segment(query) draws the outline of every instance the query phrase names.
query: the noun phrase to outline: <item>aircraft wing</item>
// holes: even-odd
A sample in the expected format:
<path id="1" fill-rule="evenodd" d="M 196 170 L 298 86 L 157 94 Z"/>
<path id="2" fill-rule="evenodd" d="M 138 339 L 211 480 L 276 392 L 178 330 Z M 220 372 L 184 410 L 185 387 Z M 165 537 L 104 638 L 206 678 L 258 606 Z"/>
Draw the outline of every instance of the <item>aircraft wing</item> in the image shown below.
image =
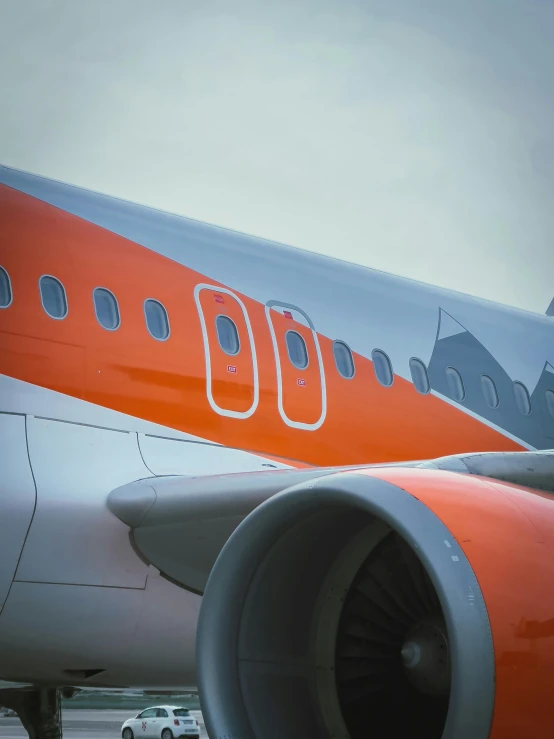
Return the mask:
<path id="1" fill-rule="evenodd" d="M 415 467 L 447 470 L 464 474 L 473 474 L 505 481 L 549 492 L 554 492 L 554 452 L 481 453 L 451 456 L 425 462 L 419 461 L 391 464 L 279 470 L 193 477 L 185 476 L 162 476 L 138 480 L 115 489 L 108 495 L 108 506 L 112 513 L 130 527 L 131 540 L 137 554 L 146 562 L 157 568 L 164 577 L 193 592 L 203 593 L 211 570 L 223 546 L 242 520 L 268 499 L 285 490 L 335 473 L 371 467 Z"/>

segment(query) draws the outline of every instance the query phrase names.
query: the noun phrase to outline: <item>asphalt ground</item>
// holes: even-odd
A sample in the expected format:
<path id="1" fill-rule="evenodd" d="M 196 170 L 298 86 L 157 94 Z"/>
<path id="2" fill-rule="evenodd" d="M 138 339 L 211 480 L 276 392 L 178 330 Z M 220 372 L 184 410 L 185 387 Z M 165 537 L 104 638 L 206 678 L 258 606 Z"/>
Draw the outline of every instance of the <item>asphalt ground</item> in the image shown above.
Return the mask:
<path id="1" fill-rule="evenodd" d="M 135 716 L 140 711 L 91 709 L 64 709 L 63 714 L 63 739 L 121 739 L 121 725 L 127 719 Z M 0 717 L 0 739 L 27 739 L 28 735 L 23 728 L 18 718 L 8 718 Z M 200 711 L 191 710 L 191 715 L 198 720 L 201 728 L 201 738 L 207 739 L 208 735 L 205 730 Z"/>

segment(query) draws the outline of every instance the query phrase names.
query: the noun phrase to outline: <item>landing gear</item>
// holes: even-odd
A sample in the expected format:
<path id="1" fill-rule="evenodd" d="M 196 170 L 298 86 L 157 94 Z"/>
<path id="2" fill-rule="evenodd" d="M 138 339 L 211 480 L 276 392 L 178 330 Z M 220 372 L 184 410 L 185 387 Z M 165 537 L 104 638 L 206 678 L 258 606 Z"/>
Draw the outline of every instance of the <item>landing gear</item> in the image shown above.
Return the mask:
<path id="1" fill-rule="evenodd" d="M 30 739 L 62 739 L 61 698 L 61 690 L 54 688 L 31 688 L 29 689 L 8 689 L 0 691 L 0 703 L 5 706 L 16 711 Z"/>

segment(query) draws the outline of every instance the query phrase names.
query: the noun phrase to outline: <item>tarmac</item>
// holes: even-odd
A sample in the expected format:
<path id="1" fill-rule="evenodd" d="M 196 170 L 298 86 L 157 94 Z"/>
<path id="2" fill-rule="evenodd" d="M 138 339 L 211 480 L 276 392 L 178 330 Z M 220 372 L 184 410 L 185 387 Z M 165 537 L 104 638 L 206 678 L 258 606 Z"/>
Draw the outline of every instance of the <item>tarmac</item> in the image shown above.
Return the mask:
<path id="1" fill-rule="evenodd" d="M 121 727 L 124 721 L 136 715 L 139 711 L 128 710 L 98 709 L 64 709 L 63 714 L 63 739 L 121 739 Z M 8 718 L 0 717 L 0 739 L 27 739 L 28 735 L 23 728 L 18 718 Z M 208 739 L 200 711 L 191 710 L 191 715 L 198 720 L 201 729 L 200 738 Z"/>

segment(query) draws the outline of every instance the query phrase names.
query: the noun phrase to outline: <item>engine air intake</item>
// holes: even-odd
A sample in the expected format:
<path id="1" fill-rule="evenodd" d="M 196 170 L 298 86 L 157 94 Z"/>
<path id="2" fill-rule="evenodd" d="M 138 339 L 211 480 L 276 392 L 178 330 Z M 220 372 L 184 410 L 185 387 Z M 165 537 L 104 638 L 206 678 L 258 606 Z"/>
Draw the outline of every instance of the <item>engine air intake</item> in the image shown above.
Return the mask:
<path id="1" fill-rule="evenodd" d="M 376 731 L 380 737 L 418 737 L 434 739 L 442 736 L 448 710 L 450 687 L 449 647 L 446 626 L 439 600 L 428 575 L 414 552 L 399 535 L 391 531 L 369 555 L 356 576 L 346 597 L 337 632 L 335 659 L 338 699 L 351 739 L 362 739 Z"/>
<path id="2" fill-rule="evenodd" d="M 368 739 L 485 739 L 489 737 L 494 703 L 494 655 L 487 611 L 474 572 L 452 533 L 427 506 L 398 486 L 364 474 L 342 473 L 295 486 L 269 500 L 249 515 L 227 542 L 210 575 L 200 614 L 197 643 L 199 682 L 204 717 L 210 736 L 238 739 Z"/>

